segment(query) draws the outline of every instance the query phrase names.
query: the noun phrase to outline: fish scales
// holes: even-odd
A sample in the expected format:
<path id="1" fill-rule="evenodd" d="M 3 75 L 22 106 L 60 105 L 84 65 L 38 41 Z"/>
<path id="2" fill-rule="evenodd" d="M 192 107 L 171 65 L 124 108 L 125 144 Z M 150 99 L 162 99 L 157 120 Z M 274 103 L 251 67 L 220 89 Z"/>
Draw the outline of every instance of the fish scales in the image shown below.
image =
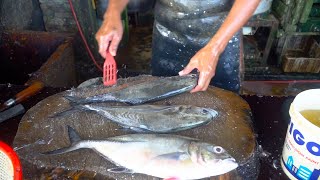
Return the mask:
<path id="1" fill-rule="evenodd" d="M 222 147 L 202 142 L 196 139 L 175 135 L 165 134 L 132 134 L 108 138 L 104 140 L 82 140 L 79 138 L 71 138 L 70 136 L 78 136 L 74 130 L 69 127 L 68 130 L 70 139 L 72 145 L 69 147 L 60 149 L 45 153 L 51 155 L 67 153 L 73 151 L 86 148 L 92 149 L 99 153 L 103 157 L 120 166 L 124 167 L 126 171 L 115 171 L 112 169 L 109 171 L 121 173 L 125 172 L 140 173 L 162 178 L 196 179 L 219 175 L 226 173 L 238 167 L 238 165 L 235 161 Z M 79 141 L 73 141 L 77 139 Z"/>
<path id="2" fill-rule="evenodd" d="M 190 91 L 197 83 L 197 75 L 189 75 L 187 76 L 183 76 L 163 77 L 158 80 L 156 80 L 149 82 L 143 82 L 133 85 L 127 87 L 117 91 L 98 95 L 86 97 L 84 98 L 70 95 L 64 96 L 67 99 L 73 104 L 84 104 L 98 102 L 120 102 L 129 104 L 134 105 L 160 100 L 166 98 L 186 92 Z"/>
<path id="3" fill-rule="evenodd" d="M 148 105 L 126 106 L 113 106 L 109 107 L 98 104 L 89 104 L 85 105 L 79 105 L 75 107 L 75 109 L 63 112 L 55 116 L 64 116 L 70 114 L 74 112 L 73 110 L 87 111 L 91 111 L 100 115 L 109 120 L 118 124 L 123 127 L 131 129 L 135 131 L 142 132 L 154 132 L 161 133 L 176 132 L 197 127 L 207 124 L 214 120 L 218 118 L 218 112 L 212 109 L 193 106 L 187 105 L 175 105 L 171 106 L 157 105 Z"/>

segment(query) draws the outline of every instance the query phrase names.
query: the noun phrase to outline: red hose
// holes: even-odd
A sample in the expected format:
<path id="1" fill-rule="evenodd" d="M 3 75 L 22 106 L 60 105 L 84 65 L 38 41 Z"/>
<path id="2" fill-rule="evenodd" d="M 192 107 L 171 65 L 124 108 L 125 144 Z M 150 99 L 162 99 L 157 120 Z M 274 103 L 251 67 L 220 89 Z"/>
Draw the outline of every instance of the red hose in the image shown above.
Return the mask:
<path id="1" fill-rule="evenodd" d="M 71 10 L 75 21 L 81 37 L 89 54 L 90 57 L 94 63 L 97 68 L 101 71 L 103 71 L 101 67 L 102 66 L 99 66 L 92 53 L 85 38 L 81 28 L 80 24 L 78 20 L 75 12 L 74 9 L 72 2 L 72 0 L 68 0 L 70 7 Z"/>

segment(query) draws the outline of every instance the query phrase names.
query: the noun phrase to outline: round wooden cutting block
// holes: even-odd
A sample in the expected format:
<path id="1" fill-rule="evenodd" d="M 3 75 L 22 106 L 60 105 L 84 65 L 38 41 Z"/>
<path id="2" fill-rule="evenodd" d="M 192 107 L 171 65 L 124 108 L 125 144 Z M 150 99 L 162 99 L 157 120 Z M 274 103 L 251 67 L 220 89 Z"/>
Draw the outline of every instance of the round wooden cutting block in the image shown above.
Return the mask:
<path id="1" fill-rule="evenodd" d="M 53 178 L 58 177 L 76 179 L 82 178 L 89 179 L 160 179 L 141 174 L 112 173 L 106 170 L 116 166 L 92 150 L 88 149 L 83 149 L 76 151 L 58 155 L 44 155 L 42 153 L 70 146 L 67 128 L 69 126 L 75 129 L 83 139 L 99 140 L 114 136 L 129 134 L 133 132 L 123 130 L 120 126 L 92 112 L 76 111 L 69 115 L 55 117 L 52 115 L 66 110 L 70 108 L 69 101 L 62 96 L 67 95 L 75 95 L 81 97 L 86 97 L 104 93 L 113 92 L 118 90 L 140 82 L 157 80 L 160 77 L 146 76 L 140 76 L 123 79 L 119 79 L 117 85 L 109 88 L 104 87 L 101 85 L 94 85 L 73 89 L 53 95 L 41 101 L 29 110 L 23 117 L 19 126 L 13 145 L 21 160 L 23 165 L 24 177 L 32 179 Z M 214 87 L 210 87 L 206 92 L 192 93 L 187 92 L 179 95 L 147 104 L 168 105 L 191 105 L 215 109 L 219 114 L 217 119 L 206 125 L 196 128 L 175 133 L 181 135 L 199 139 L 203 141 L 224 147 L 237 161 L 240 166 L 235 170 L 220 176 L 207 178 L 208 179 L 256 179 L 259 171 L 259 162 L 256 150 L 256 141 L 252 126 L 251 117 L 251 111 L 249 105 L 238 95 L 229 91 Z M 108 103 L 108 105 L 125 105 L 118 103 Z"/>

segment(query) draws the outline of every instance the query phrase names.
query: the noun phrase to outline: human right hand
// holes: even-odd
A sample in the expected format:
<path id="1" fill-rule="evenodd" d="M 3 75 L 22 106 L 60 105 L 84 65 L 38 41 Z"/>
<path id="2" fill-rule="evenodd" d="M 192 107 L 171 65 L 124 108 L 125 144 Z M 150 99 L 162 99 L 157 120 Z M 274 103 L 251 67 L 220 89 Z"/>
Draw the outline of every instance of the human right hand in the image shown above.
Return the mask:
<path id="1" fill-rule="evenodd" d="M 116 56 L 116 51 L 117 53 L 118 46 L 122 38 L 123 32 L 123 27 L 120 13 L 117 13 L 107 12 L 104 17 L 104 20 L 100 28 L 96 34 L 95 36 L 99 46 L 99 52 L 103 58 L 106 58 L 106 53 L 108 49 L 109 51 L 112 56 Z"/>
<path id="2" fill-rule="evenodd" d="M 190 92 L 192 93 L 200 91 L 206 91 L 211 81 L 215 74 L 216 68 L 221 52 L 223 52 L 225 45 L 217 45 L 213 46 L 210 42 L 207 45 L 200 50 L 193 56 L 188 64 L 183 70 L 179 72 L 180 77 L 181 76 L 189 74 L 192 70 L 197 69 L 199 73 L 198 85 L 193 89 Z"/>

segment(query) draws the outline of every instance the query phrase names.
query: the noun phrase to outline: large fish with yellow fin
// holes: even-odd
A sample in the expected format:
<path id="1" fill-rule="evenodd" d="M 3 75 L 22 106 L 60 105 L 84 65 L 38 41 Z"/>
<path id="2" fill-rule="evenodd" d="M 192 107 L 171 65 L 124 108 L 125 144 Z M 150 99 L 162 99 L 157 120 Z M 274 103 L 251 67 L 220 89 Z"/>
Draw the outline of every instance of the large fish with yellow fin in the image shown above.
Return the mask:
<path id="1" fill-rule="evenodd" d="M 42 154 L 50 155 L 61 154 L 71 152 L 76 150 L 88 148 L 93 150 L 105 158 L 119 166 L 119 168 L 113 168 L 108 170 L 117 173 L 139 173 L 166 179 L 179 179 L 183 180 L 194 179 L 199 179 L 224 174 L 237 168 L 238 166 L 234 158 L 229 155 L 222 147 L 199 141 L 201 140 L 176 135 L 162 134 L 133 134 L 111 137 L 104 140 L 82 140 L 72 128 L 68 127 L 68 131 L 71 143 L 72 146 L 48 152 Z"/>

